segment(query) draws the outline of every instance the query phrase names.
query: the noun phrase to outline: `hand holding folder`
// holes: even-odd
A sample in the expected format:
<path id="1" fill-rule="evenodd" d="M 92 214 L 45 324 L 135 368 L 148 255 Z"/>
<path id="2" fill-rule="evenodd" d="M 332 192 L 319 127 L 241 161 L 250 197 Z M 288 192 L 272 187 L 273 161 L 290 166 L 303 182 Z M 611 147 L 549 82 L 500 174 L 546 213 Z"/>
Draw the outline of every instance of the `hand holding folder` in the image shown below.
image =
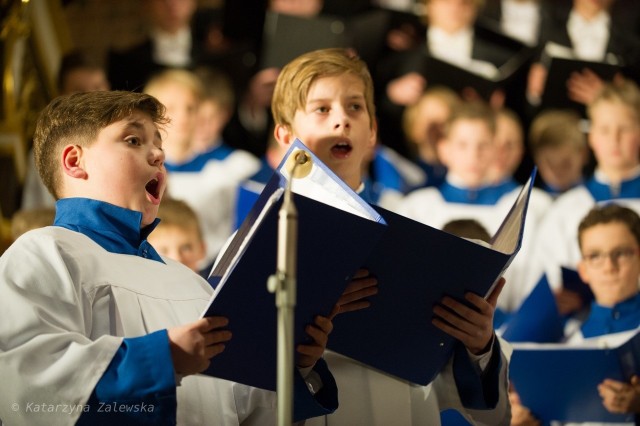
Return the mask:
<path id="1" fill-rule="evenodd" d="M 598 386 L 607 379 L 629 383 L 632 376 L 640 373 L 640 338 L 639 329 L 615 334 L 599 338 L 591 338 L 578 345 L 560 344 L 513 344 L 514 352 L 511 359 L 510 370 L 510 379 L 523 404 L 539 419 L 546 422 L 553 420 L 565 422 L 612 422 L 619 423 L 633 421 L 633 415 L 614 414 L 606 410 L 598 391 Z"/>
<path id="2" fill-rule="evenodd" d="M 387 222 L 386 230 L 363 265 L 378 279 L 378 294 L 372 299 L 371 308 L 336 317 L 328 345 L 329 349 L 393 376 L 422 385 L 430 383 L 446 364 L 452 354 L 455 339 L 432 324 L 433 309 L 446 295 L 458 301 L 464 301 L 466 292 L 473 292 L 483 297 L 488 296 L 517 253 L 521 245 L 530 191 L 535 177 L 535 170 L 528 183 L 524 187 L 514 205 L 488 246 L 464 239 L 377 207 L 375 208 Z M 380 342 L 384 342 L 385 349 L 381 349 Z"/>

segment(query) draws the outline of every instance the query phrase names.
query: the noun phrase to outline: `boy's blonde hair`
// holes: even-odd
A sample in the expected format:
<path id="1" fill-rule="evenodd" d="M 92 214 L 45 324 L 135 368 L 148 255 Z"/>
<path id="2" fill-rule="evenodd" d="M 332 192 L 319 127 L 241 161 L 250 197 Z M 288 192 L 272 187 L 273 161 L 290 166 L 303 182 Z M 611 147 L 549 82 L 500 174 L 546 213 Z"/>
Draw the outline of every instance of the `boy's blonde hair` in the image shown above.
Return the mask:
<path id="1" fill-rule="evenodd" d="M 598 94 L 588 106 L 587 111 L 588 117 L 593 121 L 594 110 L 597 105 L 603 102 L 619 103 L 628 107 L 633 110 L 638 120 L 640 120 L 640 90 L 635 83 L 627 79 L 620 82 L 610 83 L 606 83 Z"/>
<path id="2" fill-rule="evenodd" d="M 296 111 L 305 107 L 308 93 L 311 86 L 318 78 L 329 77 L 350 74 L 360 78 L 365 86 L 364 96 L 370 120 L 370 126 L 374 126 L 375 114 L 373 82 L 366 63 L 349 51 L 341 48 L 331 48 L 318 50 L 306 53 L 293 60 L 283 68 L 277 79 L 272 100 L 272 112 L 275 124 L 290 128 Z"/>
<path id="3" fill-rule="evenodd" d="M 452 112 L 444 127 L 444 133 L 445 137 L 449 136 L 451 129 L 457 121 L 468 120 L 480 120 L 485 122 L 491 133 L 495 135 L 496 129 L 496 114 L 485 102 L 465 102 L 458 105 Z"/>
<path id="4" fill-rule="evenodd" d="M 150 78 L 144 88 L 143 92 L 152 96 L 160 98 L 160 94 L 165 87 L 172 84 L 176 84 L 181 86 L 188 90 L 195 96 L 198 101 L 202 100 L 205 92 L 201 79 L 193 72 L 187 70 L 177 69 L 169 69 L 159 73 Z"/>
<path id="5" fill-rule="evenodd" d="M 55 218 L 56 210 L 52 207 L 41 207 L 43 208 L 21 209 L 14 213 L 11 219 L 11 238 L 15 240 L 25 233 L 31 230 L 53 225 Z"/>
<path id="6" fill-rule="evenodd" d="M 165 197 L 160 204 L 157 215 L 161 220 L 159 227 L 166 226 L 174 226 L 184 230 L 195 230 L 200 240 L 203 239 L 199 218 L 193 209 L 184 201 Z"/>
<path id="7" fill-rule="evenodd" d="M 575 110 L 564 110 L 550 109 L 542 112 L 536 116 L 531 125 L 529 133 L 529 145 L 532 155 L 535 156 L 542 150 L 546 148 L 558 148 L 564 146 L 570 146 L 578 150 L 583 150 L 587 149 L 587 143 L 586 136 L 581 129 L 581 117 Z"/>
<path id="8" fill-rule="evenodd" d="M 417 142 L 417 138 L 414 132 L 414 126 L 420 112 L 423 104 L 430 100 L 439 100 L 448 106 L 450 112 L 452 113 L 461 102 L 461 99 L 455 91 L 447 87 L 441 86 L 437 86 L 432 88 L 429 88 L 424 92 L 416 103 L 411 105 L 406 108 L 402 116 L 402 125 L 405 137 L 412 142 Z"/>
<path id="9" fill-rule="evenodd" d="M 195 75 L 201 80 L 203 92 L 202 95 L 202 100 L 211 101 L 225 110 L 230 112 L 233 111 L 235 103 L 235 96 L 230 78 L 224 73 L 218 70 L 215 70 L 209 67 L 201 67 L 195 70 Z"/>
<path id="10" fill-rule="evenodd" d="M 69 144 L 84 146 L 90 146 L 97 138 L 100 131 L 111 124 L 130 116 L 136 111 L 148 114 L 156 125 L 165 125 L 168 121 L 165 115 L 165 107 L 156 99 L 150 95 L 124 91 L 98 91 L 96 92 L 76 93 L 56 98 L 43 109 L 37 122 L 34 137 L 34 154 L 36 167 L 43 182 L 54 198 L 59 199 L 62 179 L 60 160 L 63 147 Z"/>

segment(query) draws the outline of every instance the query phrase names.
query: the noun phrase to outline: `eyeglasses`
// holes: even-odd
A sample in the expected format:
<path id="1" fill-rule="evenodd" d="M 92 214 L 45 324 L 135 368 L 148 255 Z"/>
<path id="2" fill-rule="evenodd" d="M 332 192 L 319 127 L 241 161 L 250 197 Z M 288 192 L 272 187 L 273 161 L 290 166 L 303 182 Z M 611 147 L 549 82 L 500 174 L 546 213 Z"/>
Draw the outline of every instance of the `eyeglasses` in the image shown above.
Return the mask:
<path id="1" fill-rule="evenodd" d="M 604 264 L 606 259 L 610 259 L 613 264 L 620 265 L 628 264 L 634 256 L 636 256 L 638 252 L 638 248 L 623 247 L 607 252 L 597 252 L 584 254 L 583 257 L 584 261 L 591 267 L 596 268 L 602 267 Z"/>

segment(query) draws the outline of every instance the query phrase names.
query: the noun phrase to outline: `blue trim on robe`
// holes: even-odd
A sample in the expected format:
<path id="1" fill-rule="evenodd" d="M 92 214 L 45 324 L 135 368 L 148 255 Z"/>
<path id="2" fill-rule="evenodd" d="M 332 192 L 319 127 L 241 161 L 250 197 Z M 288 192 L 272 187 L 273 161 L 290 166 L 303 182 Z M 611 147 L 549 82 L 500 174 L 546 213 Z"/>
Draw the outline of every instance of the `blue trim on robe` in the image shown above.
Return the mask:
<path id="1" fill-rule="evenodd" d="M 482 375 L 480 375 L 470 358 L 464 345 L 457 341 L 454 347 L 453 371 L 454 377 L 462 405 L 466 408 L 482 410 L 493 409 L 496 407 L 499 400 L 499 388 L 501 360 L 501 353 L 500 342 L 496 336 L 494 342 L 490 361 Z"/>
<path id="2" fill-rule="evenodd" d="M 313 369 L 320 377 L 322 381 L 322 388 L 313 396 L 308 388 L 306 383 L 296 367 L 294 378 L 294 394 L 293 421 L 296 422 L 314 417 L 331 414 L 338 408 L 338 390 L 337 385 L 325 361 L 321 358 L 316 363 Z"/>
<path id="3" fill-rule="evenodd" d="M 125 338 L 91 394 L 89 401 L 92 409 L 88 412 L 83 412 L 77 424 L 163 424 L 172 425 L 176 423 L 176 395 L 173 362 L 170 355 L 168 337 L 165 330 L 135 338 Z M 54 225 L 84 234 L 109 252 L 133 255 L 164 263 L 153 247 L 147 242 L 146 238 L 159 222 L 158 218 L 152 224 L 141 229 L 142 213 L 130 210 L 97 200 L 82 198 L 65 198 L 57 201 Z M 153 412 L 121 413 L 111 416 L 98 412 L 101 402 L 128 402 L 129 405 L 147 403 L 154 405 Z M 170 389 L 165 389 L 170 384 Z"/>
<path id="4" fill-rule="evenodd" d="M 234 149 L 222 143 L 210 150 L 199 154 L 183 163 L 178 164 L 178 163 L 165 162 L 165 167 L 169 173 L 180 172 L 201 172 L 209 161 L 224 161 L 234 150 Z"/>
<path id="5" fill-rule="evenodd" d="M 268 182 L 275 171 L 270 165 L 267 160 L 265 156 L 260 158 L 260 167 L 258 171 L 247 180 L 265 184 Z"/>
<path id="6" fill-rule="evenodd" d="M 260 193 L 256 192 L 251 184 L 253 182 L 266 185 L 275 171 L 268 163 L 266 157 L 263 156 L 260 160 L 260 168 L 255 174 L 245 181 L 241 183 L 238 187 L 235 210 L 234 229 L 238 229 L 242 224 L 244 220 L 259 197 Z"/>
<path id="7" fill-rule="evenodd" d="M 446 177 L 447 169 L 444 165 L 438 164 L 432 164 L 428 163 L 421 159 L 417 160 L 418 165 L 425 173 L 427 178 L 426 179 L 425 187 L 438 187 L 444 183 Z"/>
<path id="8" fill-rule="evenodd" d="M 600 202 L 615 199 L 633 199 L 640 198 L 640 176 L 638 176 L 629 180 L 621 182 L 618 193 L 614 193 L 611 186 L 609 184 L 598 181 L 594 175 L 585 183 L 585 187 L 593 197 L 596 202 Z"/>
<path id="9" fill-rule="evenodd" d="M 89 408 L 87 412 L 83 412 L 77 425 L 175 425 L 177 413 L 176 384 L 173 370 L 165 367 L 173 364 L 169 347 L 169 341 L 166 329 L 140 337 L 124 339 L 123 343 L 114 356 L 109 366 L 96 386 L 87 404 Z"/>
<path id="10" fill-rule="evenodd" d="M 380 184 L 385 188 L 393 189 L 402 193 L 406 193 L 413 189 L 405 180 L 396 167 L 379 148 L 372 161 L 372 173 L 376 183 Z"/>
<path id="11" fill-rule="evenodd" d="M 640 325 L 640 292 L 634 296 L 612 307 L 605 307 L 596 303 L 594 300 L 591 305 L 591 309 L 588 317 L 581 327 L 582 334 L 586 338 L 627 331 L 635 328 Z"/>
<path id="12" fill-rule="evenodd" d="M 517 183 L 512 179 L 500 184 L 488 186 L 476 189 L 472 189 L 457 187 L 446 181 L 437 188 L 446 202 L 453 203 L 459 203 L 477 205 L 494 205 L 506 194 L 512 191 L 518 187 Z"/>
<path id="13" fill-rule="evenodd" d="M 56 215 L 53 226 L 58 226 L 84 234 L 109 252 L 139 256 L 164 263 L 160 256 L 147 240 L 148 236 L 161 220 L 156 218 L 153 223 L 141 229 L 142 213 L 117 206 L 101 201 L 84 198 L 65 198 L 56 201 Z"/>
<path id="14" fill-rule="evenodd" d="M 363 199 L 363 200 L 369 204 L 376 205 L 380 199 L 383 190 L 382 186 L 378 183 L 374 182 L 368 177 L 364 180 L 364 187 L 362 191 L 357 194 Z"/>

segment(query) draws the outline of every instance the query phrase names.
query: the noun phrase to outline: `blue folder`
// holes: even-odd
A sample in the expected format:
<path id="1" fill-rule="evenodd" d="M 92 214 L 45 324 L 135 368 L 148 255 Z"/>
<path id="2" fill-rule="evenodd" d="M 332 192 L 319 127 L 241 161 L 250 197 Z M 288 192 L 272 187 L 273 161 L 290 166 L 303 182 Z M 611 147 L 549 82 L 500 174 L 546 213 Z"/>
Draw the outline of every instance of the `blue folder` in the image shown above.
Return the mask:
<path id="1" fill-rule="evenodd" d="M 446 364 L 453 351 L 455 339 L 432 325 L 433 307 L 446 295 L 464 302 L 464 294 L 469 291 L 486 297 L 520 249 L 529 197 L 536 171 L 534 168 L 530 179 L 491 241 L 491 247 L 464 239 L 377 207 L 378 212 L 385 218 L 388 228 L 364 264 L 378 279 L 379 293 L 371 299 L 372 305 L 367 309 L 337 316 L 334 322 L 334 329 L 329 339 L 328 347 L 334 351 L 387 373 L 420 385 L 429 384 Z"/>
<path id="2" fill-rule="evenodd" d="M 304 328 L 313 322 L 315 315 L 328 315 L 355 273 L 364 263 L 371 249 L 377 242 L 386 226 L 381 216 L 351 190 L 300 142 L 295 141 L 209 277 L 210 283 L 216 288 L 211 303 L 203 316 L 221 315 L 230 319 L 228 328 L 233 334 L 224 352 L 214 358 L 205 374 L 269 390 L 276 390 L 277 338 L 277 312 L 274 295 L 267 290 L 267 280 L 276 270 L 277 226 L 279 208 L 282 202 L 282 190 L 287 184 L 286 172 L 283 166 L 293 152 L 303 148 L 312 158 L 313 168 L 308 177 L 293 180 L 294 203 L 298 211 L 297 296 L 294 330 L 295 346 L 309 341 Z M 361 210 L 364 217 L 300 194 L 305 179 L 319 179 L 322 184 L 316 187 L 334 193 L 338 193 Z"/>
<path id="3" fill-rule="evenodd" d="M 562 340 L 564 333 L 564 324 L 557 307 L 554 296 L 550 288 L 546 275 L 543 275 L 536 286 L 529 295 L 522 303 L 519 309 L 513 314 L 509 318 L 505 325 L 502 337 L 510 342 L 556 343 Z"/>
<path id="4" fill-rule="evenodd" d="M 562 279 L 562 284 L 565 289 L 573 291 L 579 294 L 583 301 L 583 306 L 588 307 L 594 299 L 594 295 L 589 285 L 583 282 L 576 270 L 565 267 L 561 267 Z"/>
<path id="5" fill-rule="evenodd" d="M 548 344 L 544 345 L 526 344 L 513 344 L 514 350 L 510 365 L 510 379 L 524 406 L 528 407 L 537 418 L 546 422 L 554 420 L 565 422 L 633 422 L 633 415 L 611 414 L 602 405 L 597 387 L 604 379 L 608 378 L 620 381 L 627 381 L 635 374 L 640 373 L 640 335 L 635 331 L 617 334 L 618 344 L 610 344 L 608 348 L 589 346 L 585 342 L 581 347 L 565 344 Z M 597 338 L 586 341 L 596 342 Z"/>

